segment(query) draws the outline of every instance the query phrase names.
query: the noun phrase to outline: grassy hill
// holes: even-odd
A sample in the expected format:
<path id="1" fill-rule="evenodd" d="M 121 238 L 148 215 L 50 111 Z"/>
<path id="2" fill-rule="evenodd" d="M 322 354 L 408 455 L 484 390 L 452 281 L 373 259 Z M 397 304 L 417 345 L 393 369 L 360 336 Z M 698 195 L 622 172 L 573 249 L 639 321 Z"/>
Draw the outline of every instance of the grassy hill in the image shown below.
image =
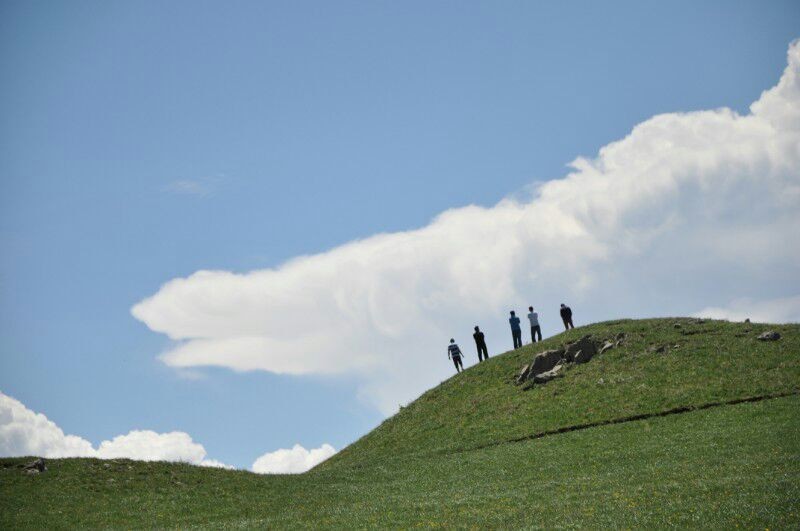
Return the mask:
<path id="1" fill-rule="evenodd" d="M 27 477 L 15 466 L 26 459 L 0 459 L 0 527 L 340 527 L 659 527 L 672 526 L 797 528 L 800 521 L 800 325 L 772 326 L 686 319 L 659 319 L 607 322 L 580 328 L 490 359 L 436 386 L 370 433 L 309 473 L 297 476 L 263 476 L 177 464 L 81 459 L 51 460 L 46 474 Z M 590 334 L 599 340 L 625 333 L 624 343 L 582 365 L 571 366 L 562 378 L 525 390 L 513 383 L 519 370 L 536 353 Z M 755 338 L 769 328 L 781 332 L 780 341 L 762 343 Z"/>

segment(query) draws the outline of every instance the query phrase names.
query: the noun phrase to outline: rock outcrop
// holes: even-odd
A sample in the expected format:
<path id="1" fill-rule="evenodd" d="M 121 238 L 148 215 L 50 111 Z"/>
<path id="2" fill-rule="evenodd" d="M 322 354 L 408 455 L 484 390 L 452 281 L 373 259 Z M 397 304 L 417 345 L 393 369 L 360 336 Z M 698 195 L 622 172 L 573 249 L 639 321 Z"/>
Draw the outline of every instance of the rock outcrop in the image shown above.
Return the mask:
<path id="1" fill-rule="evenodd" d="M 43 458 L 39 458 L 32 462 L 22 467 L 26 474 L 38 474 L 47 470 L 46 464 Z"/>
<path id="2" fill-rule="evenodd" d="M 548 350 L 537 354 L 531 362 L 522 367 L 516 379 L 517 384 L 531 383 L 536 384 L 544 383 L 558 377 L 563 376 L 563 371 L 567 364 L 573 363 L 580 364 L 588 362 L 595 356 L 617 347 L 625 340 L 625 333 L 619 333 L 614 338 L 601 342 L 596 341 L 589 335 L 585 336 L 574 342 L 567 344 L 564 348 Z"/>

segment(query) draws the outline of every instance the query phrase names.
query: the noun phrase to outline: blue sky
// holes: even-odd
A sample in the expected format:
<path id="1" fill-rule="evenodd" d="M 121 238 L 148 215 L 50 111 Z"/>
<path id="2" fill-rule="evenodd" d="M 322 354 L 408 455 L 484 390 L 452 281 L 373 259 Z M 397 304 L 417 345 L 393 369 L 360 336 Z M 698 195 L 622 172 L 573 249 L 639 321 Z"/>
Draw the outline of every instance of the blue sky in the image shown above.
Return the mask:
<path id="1" fill-rule="evenodd" d="M 352 240 L 423 227 L 442 211 L 468 205 L 491 207 L 510 195 L 525 195 L 531 184 L 564 177 L 567 163 L 626 136 L 635 125 L 659 114 L 728 107 L 741 114 L 782 76 L 788 44 L 800 35 L 800 6 L 795 2 L 318 2 L 111 2 L 4 2 L 0 8 L 0 114 L 0 276 L 0 390 L 93 444 L 134 429 L 187 432 L 216 459 L 245 468 L 262 453 L 299 443 L 310 449 L 327 442 L 339 449 L 376 425 L 387 414 L 362 396 L 359 372 L 280 374 L 267 370 L 240 372 L 224 367 L 176 369 L 157 358 L 176 343 L 132 316 L 130 309 L 169 281 L 202 270 L 246 271 L 274 268 L 295 257 L 324 252 Z M 332 317 L 312 306 L 293 320 L 302 336 Z M 641 291 L 625 316 L 661 314 Z M 659 300 L 677 314 L 704 308 L 684 306 L 666 296 Z M 432 348 L 431 365 L 447 364 L 443 343 Z M 707 307 L 754 294 L 724 292 Z M 798 265 L 791 258 L 778 273 L 792 279 Z M 765 285 L 769 298 L 799 293 L 780 293 Z"/>

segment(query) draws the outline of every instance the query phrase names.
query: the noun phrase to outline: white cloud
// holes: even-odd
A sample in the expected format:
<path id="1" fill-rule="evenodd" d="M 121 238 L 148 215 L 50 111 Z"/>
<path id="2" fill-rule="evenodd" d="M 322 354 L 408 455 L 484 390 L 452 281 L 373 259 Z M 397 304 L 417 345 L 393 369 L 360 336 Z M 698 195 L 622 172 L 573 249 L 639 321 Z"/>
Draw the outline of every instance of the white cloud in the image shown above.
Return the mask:
<path id="1" fill-rule="evenodd" d="M 199 271 L 189 277 L 173 279 L 131 309 L 133 316 L 178 342 L 160 358 L 175 368 L 214 366 L 288 374 L 356 373 L 362 379 L 361 396 L 387 413 L 452 372 L 444 353 L 447 340 L 454 335 L 468 353 L 472 325 L 482 324 L 493 351 L 506 350 L 511 344 L 504 317 L 509 309 L 523 310 L 531 303 L 538 307 L 547 334 L 558 330 L 557 303 L 571 302 L 577 323 L 616 317 L 686 313 L 758 292 L 764 300 L 800 294 L 800 74 L 800 43 L 789 48 L 789 63 L 778 84 L 761 95 L 745 116 L 728 109 L 658 115 L 634 127 L 628 136 L 601 148 L 596 159 L 576 158 L 567 177 L 543 183 L 529 201 L 507 199 L 490 208 L 471 206 L 447 210 L 422 229 L 374 236 L 312 256 L 299 257 L 278 267 L 241 274 L 224 271 Z"/>
<path id="2" fill-rule="evenodd" d="M 33 412 L 19 401 L 0 392 L 0 456 L 41 456 L 50 458 L 71 457 L 93 457 L 106 459 L 121 458 L 149 461 L 177 461 L 212 467 L 234 468 L 218 461 L 206 459 L 206 451 L 202 445 L 193 441 L 189 435 L 183 432 L 158 433 L 147 430 L 135 430 L 102 442 L 95 449 L 89 441 L 74 435 L 65 435 L 63 431 L 43 414 Z"/>
<path id="3" fill-rule="evenodd" d="M 67 435 L 54 423 L 42 414 L 31 411 L 20 402 L 0 392 L 0 455 L 7 456 L 22 456 L 33 455 L 49 457 L 92 457 L 96 455 L 96 451 L 88 441 L 73 435 Z"/>
<path id="4" fill-rule="evenodd" d="M 203 459 L 196 465 L 212 468 L 220 468 L 229 470 L 233 470 L 236 468 L 230 465 L 229 465 L 217 460 L 211 459 Z"/>
<path id="5" fill-rule="evenodd" d="M 714 319 L 723 319 L 731 321 L 743 321 L 748 318 L 753 322 L 778 323 L 795 323 L 800 322 L 800 296 L 759 301 L 746 298 L 737 299 L 732 301 L 726 307 L 707 307 L 693 315 L 697 317 L 702 317 Z"/>
<path id="6" fill-rule="evenodd" d="M 335 454 L 336 450 L 330 444 L 323 444 L 321 447 L 309 450 L 296 443 L 291 449 L 280 449 L 276 451 L 267 453 L 256 459 L 252 466 L 252 471 L 257 473 L 266 474 L 295 474 L 305 472 Z"/>
<path id="7" fill-rule="evenodd" d="M 148 430 L 133 430 L 127 434 L 117 436 L 110 440 L 102 441 L 99 446 L 96 453 L 97 457 L 109 459 L 118 458 L 127 458 L 146 461 L 177 461 L 193 463 L 200 463 L 206 457 L 206 451 L 202 445 L 193 441 L 189 435 L 183 432 L 158 433 Z"/>
<path id="8" fill-rule="evenodd" d="M 79 457 L 91 457 L 105 459 L 124 458 L 143 461 L 158 461 L 183 462 L 206 467 L 230 469 L 234 467 L 217 460 L 207 458 L 207 453 L 202 444 L 196 442 L 185 432 L 158 433 L 150 430 L 136 430 L 101 442 L 96 449 L 89 441 L 75 435 L 67 435 L 43 414 L 32 411 L 19 401 L 0 392 L 0 456 L 40 456 L 48 458 Z M 324 444 L 319 448 L 308 450 L 298 444 L 291 449 L 282 449 L 264 454 L 253 463 L 252 470 L 258 473 L 302 473 L 333 455 L 336 451 L 330 444 Z"/>

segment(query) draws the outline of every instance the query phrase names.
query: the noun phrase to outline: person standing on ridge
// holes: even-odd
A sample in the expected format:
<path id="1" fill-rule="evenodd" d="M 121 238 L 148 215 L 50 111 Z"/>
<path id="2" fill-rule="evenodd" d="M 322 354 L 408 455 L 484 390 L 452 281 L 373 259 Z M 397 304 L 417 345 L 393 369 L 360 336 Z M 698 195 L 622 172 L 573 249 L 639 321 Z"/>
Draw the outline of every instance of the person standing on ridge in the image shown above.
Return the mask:
<path id="1" fill-rule="evenodd" d="M 520 323 L 520 319 L 516 316 L 514 311 L 511 311 L 509 321 L 512 333 L 512 337 L 514 345 L 514 349 L 522 347 L 521 330 Z"/>
<path id="2" fill-rule="evenodd" d="M 485 342 L 485 338 L 483 332 L 481 332 L 478 326 L 474 327 L 475 332 L 473 335 L 476 345 L 478 353 L 479 361 L 481 363 L 484 359 L 488 360 L 488 350 Z"/>
<path id="3" fill-rule="evenodd" d="M 462 361 L 462 353 L 459 348 L 454 339 L 450 338 L 450 344 L 448 347 L 448 359 L 452 359 L 457 370 L 457 373 L 464 369 Z"/>
<path id="4" fill-rule="evenodd" d="M 542 341 L 541 329 L 538 320 L 538 313 L 534 311 L 534 307 L 529 307 L 529 311 L 528 318 L 530 322 L 531 330 L 532 343 L 535 343 L 538 334 L 538 341 Z"/>
<path id="5" fill-rule="evenodd" d="M 560 310 L 560 314 L 566 330 L 568 330 L 575 327 L 572 321 L 572 312 L 571 308 L 562 303 Z"/>

